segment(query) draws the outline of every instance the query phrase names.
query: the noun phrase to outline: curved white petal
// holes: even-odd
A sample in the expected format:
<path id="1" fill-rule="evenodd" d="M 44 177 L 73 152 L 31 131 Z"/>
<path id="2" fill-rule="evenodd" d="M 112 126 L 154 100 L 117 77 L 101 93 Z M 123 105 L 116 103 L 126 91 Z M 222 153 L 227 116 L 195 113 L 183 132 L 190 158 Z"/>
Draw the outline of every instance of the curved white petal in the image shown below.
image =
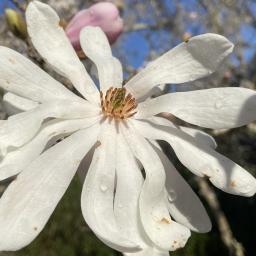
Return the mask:
<path id="1" fill-rule="evenodd" d="M 79 131 L 56 145 L 44 153 L 21 173 L 9 186 L 3 195 L 0 200 L 0 251 L 11 251 L 18 250 L 29 244 L 42 230 L 59 201 L 65 192 L 73 177 L 81 160 L 94 143 L 99 130 L 95 126 L 86 130 Z"/>
<path id="2" fill-rule="evenodd" d="M 81 201 L 82 213 L 88 225 L 98 237 L 111 247 L 115 249 L 124 252 L 137 251 L 141 248 L 136 244 L 129 240 L 121 233 L 116 221 L 113 208 L 115 181 L 115 168 L 116 152 L 115 133 L 116 133 L 114 124 L 107 124 L 105 123 L 98 138 L 98 147 L 96 147 L 92 162 L 87 174 L 83 187 Z"/>
<path id="3" fill-rule="evenodd" d="M 26 19 L 28 27 L 28 32 L 33 44 L 42 57 L 59 73 L 70 80 L 74 86 L 86 99 L 98 102 L 99 100 L 99 94 L 97 89 L 92 80 L 89 76 L 68 39 L 63 29 L 59 24 L 60 20 L 56 12 L 48 5 L 37 1 L 33 1 L 28 6 L 26 12 Z"/>
<path id="4" fill-rule="evenodd" d="M 10 117 L 0 125 L 0 147 L 2 155 L 4 155 L 13 147 L 20 147 L 35 135 L 35 134 L 39 129 L 43 121 L 48 118 L 52 117 L 66 119 L 70 119 L 83 118 L 93 116 L 98 116 L 99 111 L 96 107 L 86 101 L 82 104 L 77 102 L 67 101 L 61 101 L 49 102 L 41 104 L 37 107 L 29 111 L 20 113 L 16 115 Z"/>
<path id="5" fill-rule="evenodd" d="M 162 112 L 169 112 L 181 119 L 189 123 L 203 127 L 216 129 L 231 128 L 242 126 L 256 120 L 256 92 L 252 90 L 244 88 L 229 88 L 217 88 L 185 92 L 171 93 L 149 100 L 139 104 L 137 110 L 135 117 L 139 119 L 152 116 Z"/>
<path id="6" fill-rule="evenodd" d="M 126 140 L 129 144 L 134 154 L 144 167 L 146 174 L 145 182 L 144 182 L 140 197 L 140 215 L 144 230 L 156 247 L 163 250 L 172 251 L 184 246 L 190 235 L 190 231 L 182 225 L 171 220 L 168 210 L 165 198 L 165 170 L 158 156 L 153 149 L 145 139 L 129 129 L 123 127 L 123 132 L 125 135 Z"/>
<path id="7" fill-rule="evenodd" d="M 215 149 L 217 148 L 217 144 L 214 138 L 210 135 L 200 130 L 188 127 L 174 125 L 171 121 L 165 118 L 161 117 L 157 117 L 153 116 L 155 117 L 148 118 L 146 119 L 153 122 L 153 123 L 169 127 L 176 128 L 177 128 L 188 134 L 194 138 L 195 138 L 198 143 L 203 143 L 201 144 L 207 145 L 212 148 Z"/>
<path id="8" fill-rule="evenodd" d="M 182 164 L 195 174 L 202 177 L 205 176 L 217 187 L 226 192 L 233 194 L 245 196 L 253 196 L 256 192 L 256 179 L 251 174 L 235 163 L 215 151 L 207 145 L 197 142 L 194 138 L 180 130 L 174 128 L 156 125 L 145 122 L 137 121 L 134 120 L 133 122 L 139 130 L 143 130 L 144 136 L 151 139 L 160 140 L 165 140 L 171 145 Z"/>
<path id="9" fill-rule="evenodd" d="M 146 94 L 154 87 L 160 84 L 173 83 L 178 84 L 193 81 L 211 74 L 216 71 L 225 58 L 233 51 L 233 44 L 224 37 L 220 35 L 209 33 L 193 37 L 187 42 L 182 43 L 152 62 L 143 70 L 135 76 L 127 83 L 126 87 L 136 98 L 140 98 Z"/>
<path id="10" fill-rule="evenodd" d="M 203 145 L 207 145 L 212 148 L 215 149 L 217 148 L 217 144 L 215 140 L 212 136 L 207 133 L 200 130 L 188 127 L 180 126 L 178 126 L 179 129 L 193 137 L 197 142 L 198 143 L 202 143 Z"/>
<path id="11" fill-rule="evenodd" d="M 145 247 L 145 239 L 147 239 L 141 226 L 139 215 L 139 197 L 142 187 L 143 181 L 143 177 L 140 169 L 129 147 L 120 132 L 117 136 L 117 147 L 116 170 L 116 188 L 114 204 L 114 213 L 116 218 L 117 224 L 119 228 L 121 233 L 130 240 L 135 242 L 141 245 L 141 247 Z"/>
<path id="12" fill-rule="evenodd" d="M 142 250 L 141 252 L 131 253 L 125 253 L 122 255 L 127 256 L 169 256 L 169 251 L 161 251 L 157 249 L 152 246 Z"/>
<path id="13" fill-rule="evenodd" d="M 97 68 L 101 91 L 105 93 L 108 88 L 112 86 L 115 87 L 122 87 L 123 76 L 122 71 L 122 67 L 118 59 L 112 56 L 111 49 L 107 38 L 103 31 L 99 27 L 95 27 L 87 26 L 81 31 L 80 36 L 81 46 L 86 56 L 90 58 L 95 64 Z"/>
<path id="14" fill-rule="evenodd" d="M 167 157 L 162 151 L 156 148 L 155 149 L 161 160 L 164 166 L 166 174 L 166 188 L 168 195 L 168 205 L 169 211 L 171 215 L 177 222 L 182 224 L 194 231 L 202 233 L 209 232 L 211 229 L 211 222 L 205 209 L 199 198 L 197 196 L 181 175 L 180 175 L 176 169 Z"/>
<path id="15" fill-rule="evenodd" d="M 54 120 L 47 123 L 44 126 L 32 140 L 23 146 L 7 154 L 4 158 L 0 163 L 0 180 L 3 180 L 12 176 L 16 175 L 22 171 L 34 160 L 42 153 L 46 146 L 49 141 L 53 138 L 60 135 L 64 136 L 74 132 L 80 129 L 86 128 L 96 123 L 100 119 L 98 117 L 94 118 L 85 119 L 58 121 Z"/>
<path id="16" fill-rule="evenodd" d="M 0 87 L 7 91 L 11 92 L 18 95 L 32 100 L 38 102 L 42 102 L 59 99 L 63 99 L 80 100 L 77 96 L 66 88 L 37 66 L 34 63 L 17 52 L 6 47 L 0 46 Z"/>
<path id="17" fill-rule="evenodd" d="M 7 93 L 5 93 L 3 97 L 3 103 L 5 111 L 10 115 L 17 114 L 17 113 L 30 110 L 38 106 L 38 102 L 33 101 L 23 97 L 17 95 L 9 92 Z"/>

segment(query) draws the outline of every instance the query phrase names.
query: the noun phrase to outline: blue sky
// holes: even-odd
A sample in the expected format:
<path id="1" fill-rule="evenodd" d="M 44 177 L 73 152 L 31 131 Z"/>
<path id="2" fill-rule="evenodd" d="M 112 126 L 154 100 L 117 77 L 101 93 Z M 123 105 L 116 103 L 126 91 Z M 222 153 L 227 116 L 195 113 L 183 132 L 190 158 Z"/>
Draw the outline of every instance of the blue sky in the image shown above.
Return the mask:
<path id="1" fill-rule="evenodd" d="M 4 8 L 9 7 L 13 7 L 13 6 L 9 1 L 5 0 L 0 0 L 0 14 L 2 14 L 4 9 Z"/>

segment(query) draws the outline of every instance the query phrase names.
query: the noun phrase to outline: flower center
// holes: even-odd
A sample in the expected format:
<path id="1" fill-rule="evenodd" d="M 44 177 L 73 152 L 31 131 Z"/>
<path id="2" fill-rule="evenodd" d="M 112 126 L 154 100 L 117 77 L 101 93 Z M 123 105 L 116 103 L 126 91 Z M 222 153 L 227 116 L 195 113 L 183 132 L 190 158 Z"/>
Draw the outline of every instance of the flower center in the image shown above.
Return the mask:
<path id="1" fill-rule="evenodd" d="M 130 117 L 136 114 L 137 113 L 135 110 L 137 106 L 135 99 L 130 93 L 126 95 L 126 89 L 124 88 L 116 88 L 110 87 L 107 91 L 105 97 L 101 91 L 100 92 L 101 103 L 102 111 L 105 116 L 113 117 L 116 119 L 125 119 Z"/>

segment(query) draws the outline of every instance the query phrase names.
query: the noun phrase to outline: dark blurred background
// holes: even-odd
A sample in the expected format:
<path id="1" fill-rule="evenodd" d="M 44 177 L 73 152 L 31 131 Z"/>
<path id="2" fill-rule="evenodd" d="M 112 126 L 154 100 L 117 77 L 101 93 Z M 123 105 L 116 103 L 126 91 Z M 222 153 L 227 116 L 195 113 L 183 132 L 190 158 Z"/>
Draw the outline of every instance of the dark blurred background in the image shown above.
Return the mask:
<path id="1" fill-rule="evenodd" d="M 219 71 L 210 77 L 189 84 L 177 85 L 168 85 L 164 91 L 175 91 L 194 90 L 212 87 L 229 86 L 256 88 L 256 1 L 250 0 L 183 0 L 113 0 L 112 2 L 119 8 L 120 14 L 124 21 L 123 33 L 119 37 L 113 46 L 113 52 L 123 63 L 126 79 L 133 75 L 148 62 L 188 38 L 195 35 L 208 32 L 218 33 L 227 37 L 235 44 L 235 49 L 232 55 Z M 213 222 L 213 228 L 211 232 L 206 234 L 199 234 L 193 233 L 186 247 L 171 254 L 177 256 L 214 256 L 219 255 L 256 256 L 256 198 L 244 198 L 223 193 L 206 182 L 202 182 L 188 172 L 175 158 L 170 149 L 166 149 L 180 171 L 187 179 L 203 200 Z M 80 210 L 80 202 L 81 184 L 77 177 L 64 196 L 43 232 L 33 243 L 21 251 L 10 253 L 0 253 L 0 256 L 54 256 L 58 255 L 65 256 L 85 255 L 90 256 L 107 256 L 122 255 L 108 248 L 95 237 L 85 223 Z M 215 137 L 218 144 L 217 151 L 232 159 L 256 176 L 256 124 L 252 123 L 247 126 L 233 130 L 217 131 L 206 130 Z M 14 1 L 0 0 L 0 45 L 5 45 L 19 51 L 25 55 L 29 55 L 29 50 L 27 45 L 6 23 L 4 12 L 5 8 L 10 7 L 15 9 L 23 15 L 21 5 L 23 1 Z M 80 10 L 89 7 L 99 1 L 79 0 L 47 0 L 42 2 L 49 3 L 57 11 L 61 18 L 67 22 Z M 0 116 L 5 119 L 6 115 L 3 109 Z M 6 184 L 0 184 L 0 194 Z"/>

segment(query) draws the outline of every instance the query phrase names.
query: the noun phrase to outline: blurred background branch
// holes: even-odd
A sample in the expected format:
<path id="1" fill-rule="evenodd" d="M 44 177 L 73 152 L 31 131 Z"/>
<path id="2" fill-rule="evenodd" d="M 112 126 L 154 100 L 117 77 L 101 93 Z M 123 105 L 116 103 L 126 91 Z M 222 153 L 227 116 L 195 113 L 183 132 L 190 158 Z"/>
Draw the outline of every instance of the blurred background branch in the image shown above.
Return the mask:
<path id="1" fill-rule="evenodd" d="M 210 186 L 205 179 L 199 178 L 197 178 L 197 183 L 198 181 L 201 196 L 205 199 L 212 211 L 215 219 L 218 225 L 218 228 L 220 232 L 221 238 L 223 242 L 228 249 L 230 255 L 240 256 L 244 256 L 244 249 L 241 243 L 239 243 L 233 235 L 231 228 L 227 219 L 221 208 L 219 201 L 214 191 Z"/>

